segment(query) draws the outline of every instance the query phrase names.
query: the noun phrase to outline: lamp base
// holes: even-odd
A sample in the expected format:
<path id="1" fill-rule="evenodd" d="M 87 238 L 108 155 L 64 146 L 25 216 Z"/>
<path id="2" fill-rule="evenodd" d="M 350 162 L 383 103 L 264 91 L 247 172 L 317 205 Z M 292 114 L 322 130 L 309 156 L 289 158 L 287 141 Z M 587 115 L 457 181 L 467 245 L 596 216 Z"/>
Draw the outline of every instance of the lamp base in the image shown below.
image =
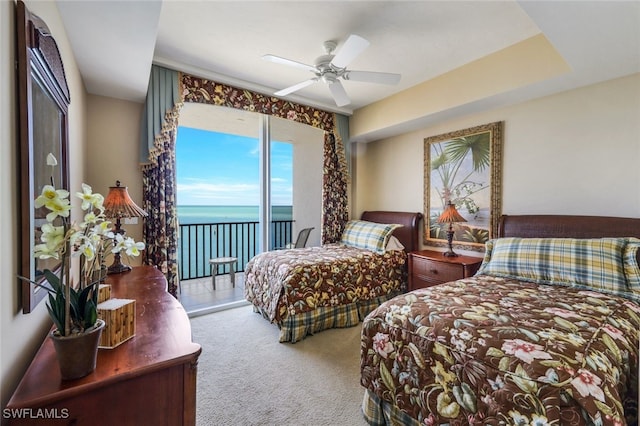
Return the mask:
<path id="1" fill-rule="evenodd" d="M 109 275 L 114 274 L 131 271 L 132 270 L 131 266 L 125 265 L 121 263 L 118 265 L 112 265 L 108 268 L 107 273 Z"/>
<path id="2" fill-rule="evenodd" d="M 452 243 L 454 234 L 451 224 L 450 223 L 450 227 L 447 233 L 448 251 L 442 254 L 446 257 L 456 257 L 459 255 L 453 251 Z"/>
<path id="3" fill-rule="evenodd" d="M 131 266 L 126 265 L 121 262 L 121 258 L 120 253 L 115 253 L 113 263 L 108 267 L 107 272 L 108 275 L 131 271 Z"/>

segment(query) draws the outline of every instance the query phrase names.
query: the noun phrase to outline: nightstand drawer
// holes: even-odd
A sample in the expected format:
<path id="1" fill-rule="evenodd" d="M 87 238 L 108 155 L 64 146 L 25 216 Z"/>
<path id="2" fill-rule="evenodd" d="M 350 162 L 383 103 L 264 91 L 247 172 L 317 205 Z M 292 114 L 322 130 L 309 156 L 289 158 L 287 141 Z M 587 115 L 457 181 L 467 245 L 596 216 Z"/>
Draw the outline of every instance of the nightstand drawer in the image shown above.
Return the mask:
<path id="1" fill-rule="evenodd" d="M 441 252 L 426 250 L 411 252 L 409 256 L 409 291 L 427 287 L 468 277 L 474 275 L 482 262 L 482 258 L 469 256 L 447 257 Z"/>
<path id="2" fill-rule="evenodd" d="M 429 281 L 438 282 L 443 282 L 452 281 L 464 277 L 462 265 L 457 264 L 445 263 L 422 258 L 416 258 L 414 261 L 414 273 L 417 275 L 427 276 Z"/>

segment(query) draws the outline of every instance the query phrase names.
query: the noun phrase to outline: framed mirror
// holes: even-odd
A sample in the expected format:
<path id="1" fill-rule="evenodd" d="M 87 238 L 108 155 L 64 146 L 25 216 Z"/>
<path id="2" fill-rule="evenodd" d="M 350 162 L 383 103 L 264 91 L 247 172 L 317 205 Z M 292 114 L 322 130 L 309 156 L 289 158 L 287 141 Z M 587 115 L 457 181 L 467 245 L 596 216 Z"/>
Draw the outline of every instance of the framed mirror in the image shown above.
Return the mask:
<path id="1" fill-rule="evenodd" d="M 437 221 L 450 201 L 466 222 L 453 223 L 453 246 L 457 249 L 483 251 L 485 242 L 497 234 L 498 219 L 501 213 L 502 135 L 502 121 L 487 124 L 435 136 L 424 139 L 424 208 L 425 212 L 424 241 L 426 245 L 447 247 L 447 232 L 450 224 Z"/>
<path id="2" fill-rule="evenodd" d="M 56 188 L 69 188 L 69 182 L 67 158 L 68 146 L 68 126 L 67 117 L 70 98 L 61 57 L 56 43 L 46 25 L 40 18 L 29 12 L 22 1 L 17 1 L 16 6 L 16 38 L 18 105 L 19 176 L 20 188 L 20 275 L 37 282 L 44 282 L 42 271 L 46 269 L 59 271 L 59 261 L 52 259 L 34 259 L 32 255 L 34 245 L 40 243 L 40 226 L 45 220 L 45 208 L 36 209 L 34 205 L 35 198 L 41 193 L 43 186 L 54 182 Z M 48 292 L 33 284 L 23 280 L 19 280 L 22 287 L 22 307 L 24 313 L 31 312 Z M 59 164 L 55 167 L 47 166 L 46 158 L 49 153 L 53 153 Z"/>

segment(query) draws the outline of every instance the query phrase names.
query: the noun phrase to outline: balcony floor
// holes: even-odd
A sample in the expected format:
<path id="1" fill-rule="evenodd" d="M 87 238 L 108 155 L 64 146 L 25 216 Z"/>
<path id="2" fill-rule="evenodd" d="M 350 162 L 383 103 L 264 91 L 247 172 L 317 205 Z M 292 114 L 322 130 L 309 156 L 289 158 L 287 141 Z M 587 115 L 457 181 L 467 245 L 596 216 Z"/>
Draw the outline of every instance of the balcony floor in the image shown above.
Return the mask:
<path id="1" fill-rule="evenodd" d="M 249 304 L 244 297 L 244 273 L 236 273 L 235 280 L 235 288 L 232 287 L 229 274 L 216 276 L 216 290 L 213 291 L 211 277 L 207 277 L 181 281 L 178 293 L 178 298 L 190 317 L 194 317 L 235 307 Z"/>

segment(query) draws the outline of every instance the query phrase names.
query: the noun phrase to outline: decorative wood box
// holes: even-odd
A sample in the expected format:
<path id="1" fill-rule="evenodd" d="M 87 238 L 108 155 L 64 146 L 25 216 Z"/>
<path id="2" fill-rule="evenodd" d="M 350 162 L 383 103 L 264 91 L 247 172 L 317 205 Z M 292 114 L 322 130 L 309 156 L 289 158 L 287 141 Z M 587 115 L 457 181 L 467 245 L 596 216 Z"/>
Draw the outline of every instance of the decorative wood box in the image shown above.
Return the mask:
<path id="1" fill-rule="evenodd" d="M 99 304 L 108 300 L 111 298 L 111 286 L 107 284 L 99 284 L 98 291 L 98 298 L 97 303 Z"/>
<path id="2" fill-rule="evenodd" d="M 135 300 L 129 299 L 111 299 L 101 303 L 97 306 L 99 318 L 105 321 L 105 328 L 103 329 L 99 346 L 101 348 L 114 348 L 126 341 L 135 336 Z"/>

